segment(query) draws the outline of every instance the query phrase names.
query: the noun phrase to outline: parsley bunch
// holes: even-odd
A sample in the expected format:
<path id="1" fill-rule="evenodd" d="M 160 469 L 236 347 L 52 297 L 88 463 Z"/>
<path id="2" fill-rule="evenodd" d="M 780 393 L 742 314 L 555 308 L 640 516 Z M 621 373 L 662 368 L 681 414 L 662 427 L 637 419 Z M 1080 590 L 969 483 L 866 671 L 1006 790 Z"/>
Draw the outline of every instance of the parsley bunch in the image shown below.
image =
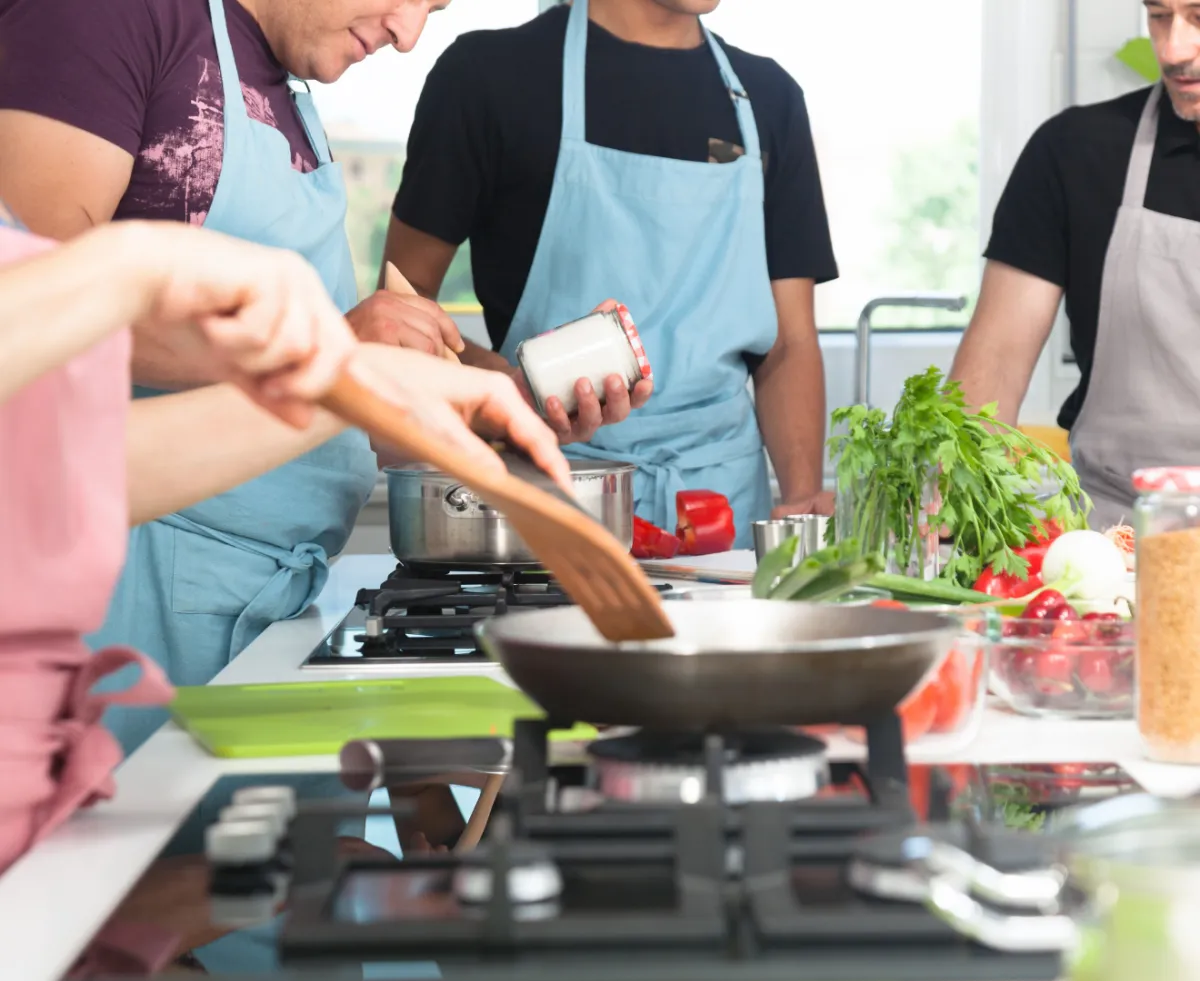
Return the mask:
<path id="1" fill-rule="evenodd" d="M 1013 551 L 1024 546 L 1045 520 L 1058 520 L 1065 529 L 1082 528 L 1091 505 L 1073 468 L 1051 451 L 996 418 L 995 402 L 971 413 L 958 382 L 945 380 L 936 366 L 908 379 L 890 420 L 882 410 L 859 405 L 834 411 L 833 427 L 846 426 L 846 431 L 828 441 L 840 490 L 854 488 L 850 535 L 870 548 L 891 549 L 902 571 L 908 569 L 925 535 L 946 528 L 955 545 L 940 575 L 971 587 L 988 564 L 996 571 L 1025 576 L 1029 564 Z M 1059 488 L 1048 500 L 1038 501 L 1034 495 L 1044 471 Z"/>

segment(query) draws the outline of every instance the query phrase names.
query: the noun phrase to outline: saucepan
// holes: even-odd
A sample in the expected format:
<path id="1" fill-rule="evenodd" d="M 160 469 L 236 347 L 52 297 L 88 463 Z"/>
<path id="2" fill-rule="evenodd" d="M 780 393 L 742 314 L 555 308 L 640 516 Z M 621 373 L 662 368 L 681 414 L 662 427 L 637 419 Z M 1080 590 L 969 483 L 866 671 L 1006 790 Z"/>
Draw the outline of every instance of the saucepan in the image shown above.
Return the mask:
<path id="1" fill-rule="evenodd" d="M 428 464 L 417 463 L 386 468 L 390 540 L 393 553 L 402 562 L 429 565 L 537 566 L 539 561 L 503 515 L 486 504 L 460 482 Z M 579 459 L 570 461 L 577 502 L 628 548 L 633 544 L 633 480 L 636 467 L 625 463 Z"/>
<path id="2" fill-rule="evenodd" d="M 939 666 L 959 630 L 956 620 L 937 614 L 880 608 L 782 602 L 755 599 L 728 601 L 699 598 L 666 607 L 676 635 L 662 641 L 611 643 L 603 639 L 580 608 L 568 607 L 516 612 L 483 621 L 475 627 L 481 645 L 519 687 L 557 721 L 644 727 L 670 731 L 731 730 L 775 725 L 870 724 L 893 709 Z"/>

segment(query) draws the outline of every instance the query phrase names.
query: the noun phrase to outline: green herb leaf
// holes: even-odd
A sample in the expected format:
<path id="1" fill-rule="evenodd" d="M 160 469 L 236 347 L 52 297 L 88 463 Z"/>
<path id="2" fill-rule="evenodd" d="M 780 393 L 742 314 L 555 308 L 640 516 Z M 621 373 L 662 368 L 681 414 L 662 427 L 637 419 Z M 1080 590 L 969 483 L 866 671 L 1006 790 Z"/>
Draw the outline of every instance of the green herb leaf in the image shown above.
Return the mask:
<path id="1" fill-rule="evenodd" d="M 840 432 L 828 441 L 840 492 L 854 495 L 852 514 L 839 513 L 840 520 L 852 527 L 836 529 L 836 538 L 857 537 L 866 552 L 891 553 L 902 569 L 918 554 L 928 525 L 948 529 L 955 548 L 941 575 L 962 586 L 971 586 L 988 564 L 999 570 L 1022 572 L 1027 565 L 1012 553 L 1027 542 L 1039 523 L 1056 518 L 1066 528 L 1084 527 L 1091 505 L 1073 469 L 1045 447 L 997 419 L 998 406 L 993 402 L 972 413 L 958 382 L 945 380 L 936 366 L 908 379 L 889 420 L 884 411 L 860 405 L 842 408 L 833 413 L 834 428 Z M 1060 488 L 1045 501 L 1038 503 L 1033 490 L 1044 474 Z M 929 488 L 936 488 L 936 499 L 930 499 Z"/>

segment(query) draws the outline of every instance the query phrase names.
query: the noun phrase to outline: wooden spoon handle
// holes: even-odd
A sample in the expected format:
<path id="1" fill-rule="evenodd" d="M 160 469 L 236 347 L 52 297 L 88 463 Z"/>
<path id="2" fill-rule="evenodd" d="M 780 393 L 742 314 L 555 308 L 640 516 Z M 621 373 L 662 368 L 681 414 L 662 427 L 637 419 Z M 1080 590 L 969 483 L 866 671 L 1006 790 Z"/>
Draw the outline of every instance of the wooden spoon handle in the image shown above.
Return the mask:
<path id="1" fill-rule="evenodd" d="M 457 854 L 473 850 L 481 839 L 505 778 L 505 774 L 489 774 L 476 805 L 454 849 Z"/>
<path id="2" fill-rule="evenodd" d="M 385 267 L 384 285 L 386 290 L 402 295 L 414 296 L 419 295 L 403 275 L 393 263 L 388 261 Z M 457 364 L 461 363 L 457 354 L 448 347 L 443 347 L 443 357 L 450 362 Z"/>
<path id="3" fill-rule="evenodd" d="M 331 388 L 320 400 L 321 405 L 349 424 L 385 442 L 408 457 L 423 460 L 461 480 L 468 469 L 458 453 L 424 431 L 420 425 L 413 422 L 408 412 L 381 397 L 344 371 Z"/>

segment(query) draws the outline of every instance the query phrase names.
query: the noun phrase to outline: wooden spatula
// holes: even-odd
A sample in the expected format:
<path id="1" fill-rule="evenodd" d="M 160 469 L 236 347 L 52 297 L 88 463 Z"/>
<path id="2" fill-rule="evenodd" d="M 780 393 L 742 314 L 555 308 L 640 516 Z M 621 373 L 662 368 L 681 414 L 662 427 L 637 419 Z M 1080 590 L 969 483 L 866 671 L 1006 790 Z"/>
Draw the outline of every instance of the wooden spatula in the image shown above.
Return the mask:
<path id="1" fill-rule="evenodd" d="M 636 562 L 614 536 L 556 487 L 553 492 L 510 473 L 481 473 L 457 451 L 424 432 L 408 415 L 344 373 L 322 400 L 323 406 L 357 427 L 386 442 L 408 456 L 428 462 L 463 483 L 496 510 L 500 510 L 573 601 L 581 606 L 602 635 L 613 642 L 662 638 L 674 635 L 659 595 Z M 512 469 L 532 468 L 528 475 L 542 485 L 550 484 L 541 471 L 510 456 L 506 462 Z"/>
<path id="2" fill-rule="evenodd" d="M 393 263 L 388 261 L 385 267 L 384 287 L 387 291 L 403 295 L 414 296 L 419 295 L 403 275 Z M 461 363 L 458 355 L 447 346 L 443 350 L 443 357 L 454 363 Z"/>

